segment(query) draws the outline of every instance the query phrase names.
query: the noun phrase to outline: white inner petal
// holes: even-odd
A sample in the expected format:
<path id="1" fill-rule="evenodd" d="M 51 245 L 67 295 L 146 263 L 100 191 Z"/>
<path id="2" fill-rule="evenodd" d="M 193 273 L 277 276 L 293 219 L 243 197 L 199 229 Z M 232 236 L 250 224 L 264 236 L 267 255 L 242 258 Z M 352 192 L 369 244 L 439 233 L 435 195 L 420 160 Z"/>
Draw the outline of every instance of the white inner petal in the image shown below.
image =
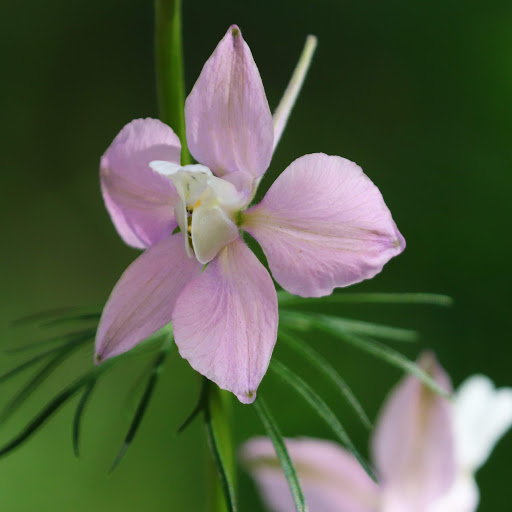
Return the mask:
<path id="1" fill-rule="evenodd" d="M 170 179 L 173 183 L 181 199 L 175 208 L 175 217 L 181 230 L 186 236 L 186 250 L 189 257 L 195 256 L 202 263 L 206 263 L 212 260 L 219 251 L 238 236 L 238 229 L 233 220 L 236 214 L 245 204 L 244 194 L 239 193 L 233 184 L 213 175 L 209 168 L 199 164 L 182 167 L 172 163 L 163 161 L 154 161 L 149 164 L 154 171 Z"/>

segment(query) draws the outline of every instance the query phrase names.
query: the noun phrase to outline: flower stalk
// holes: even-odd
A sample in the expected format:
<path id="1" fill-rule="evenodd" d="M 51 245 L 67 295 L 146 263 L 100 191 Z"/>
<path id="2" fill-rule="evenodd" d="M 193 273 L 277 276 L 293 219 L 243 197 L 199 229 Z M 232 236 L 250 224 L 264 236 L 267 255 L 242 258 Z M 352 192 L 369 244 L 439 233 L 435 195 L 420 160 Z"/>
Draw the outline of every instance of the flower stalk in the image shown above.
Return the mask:
<path id="1" fill-rule="evenodd" d="M 229 512 L 235 508 L 234 499 L 234 488 L 236 484 L 235 475 L 235 465 L 234 452 L 232 444 L 231 427 L 232 394 L 221 389 L 212 383 L 207 382 L 207 398 L 206 425 L 210 443 L 215 443 L 216 447 L 209 446 L 214 456 L 213 458 L 209 453 L 207 466 L 208 474 L 208 480 L 207 499 L 205 512 Z M 222 471 L 226 474 L 221 475 Z"/>
<path id="2" fill-rule="evenodd" d="M 181 163 L 186 166 L 192 162 L 186 142 L 186 133 L 184 112 L 185 92 L 181 21 L 181 0 L 155 0 L 155 55 L 156 83 L 158 102 L 159 116 L 162 121 L 173 128 L 181 141 L 182 148 L 181 155 Z"/>

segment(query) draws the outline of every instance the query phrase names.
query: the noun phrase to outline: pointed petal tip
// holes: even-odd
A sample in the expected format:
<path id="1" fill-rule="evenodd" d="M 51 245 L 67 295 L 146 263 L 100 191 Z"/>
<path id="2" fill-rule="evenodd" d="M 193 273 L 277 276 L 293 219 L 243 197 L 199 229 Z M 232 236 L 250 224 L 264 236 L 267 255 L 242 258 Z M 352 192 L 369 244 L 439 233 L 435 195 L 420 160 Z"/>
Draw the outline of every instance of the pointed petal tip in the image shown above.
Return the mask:
<path id="1" fill-rule="evenodd" d="M 230 32 L 234 40 L 235 39 L 239 37 L 242 36 L 240 28 L 236 24 L 232 24 L 229 28 L 228 30 L 228 34 Z"/>
<path id="2" fill-rule="evenodd" d="M 221 176 L 235 172 L 250 175 L 254 178 L 260 177 L 267 170 L 272 156 L 273 142 L 273 126 L 272 117 L 259 72 L 249 47 L 243 38 L 240 28 L 236 25 L 231 25 L 204 66 L 199 77 L 186 100 L 185 109 L 187 140 L 191 152 L 195 159 L 210 168 L 216 175 Z"/>
<path id="3" fill-rule="evenodd" d="M 238 399 L 241 403 L 245 405 L 249 405 L 253 403 L 256 399 L 257 395 L 257 391 L 255 390 L 250 390 L 240 395 L 236 395 Z"/>

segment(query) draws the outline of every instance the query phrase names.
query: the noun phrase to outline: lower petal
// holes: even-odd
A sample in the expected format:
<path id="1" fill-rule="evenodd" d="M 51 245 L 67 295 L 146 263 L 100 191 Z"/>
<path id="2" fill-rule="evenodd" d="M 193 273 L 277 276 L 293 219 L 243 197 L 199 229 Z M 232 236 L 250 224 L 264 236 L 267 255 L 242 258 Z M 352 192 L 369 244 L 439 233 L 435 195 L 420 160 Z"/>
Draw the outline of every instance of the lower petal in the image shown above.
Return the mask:
<path id="1" fill-rule="evenodd" d="M 103 311 L 96 338 L 96 361 L 99 362 L 127 351 L 170 322 L 173 309 L 178 296 L 185 286 L 201 272 L 202 266 L 195 258 L 188 258 L 185 252 L 183 237 L 180 233 L 161 241 L 144 252 L 127 268 L 113 290 Z"/>
<path id="2" fill-rule="evenodd" d="M 305 439 L 286 440 L 286 445 L 295 468 L 310 512 L 376 512 L 379 508 L 379 488 L 368 476 L 354 457 L 335 443 L 327 441 L 303 438 Z M 295 509 L 285 476 L 281 468 L 270 439 L 256 438 L 245 444 L 241 453 L 244 464 L 257 483 L 262 495 L 270 510 L 277 512 L 294 512 Z"/>
<path id="3" fill-rule="evenodd" d="M 405 248 L 405 242 L 395 224 L 379 190 L 355 163 L 340 157 L 321 154 L 310 154 L 297 159 L 282 173 L 270 188 L 262 202 L 246 212 L 242 227 L 258 240 L 265 253 L 274 278 L 289 292 L 303 296 L 322 296 L 330 294 L 335 287 L 347 286 L 375 276 L 392 257 L 397 255 Z"/>
<path id="4" fill-rule="evenodd" d="M 220 387 L 234 393 L 242 403 L 252 403 L 256 397 L 256 391 L 267 369 L 277 336 L 278 312 L 276 291 L 270 275 L 241 239 L 237 239 L 224 248 L 207 267 L 204 272 L 186 287 L 179 297 L 172 315 L 175 340 L 182 357 L 188 360 L 194 369 L 214 382 Z"/>

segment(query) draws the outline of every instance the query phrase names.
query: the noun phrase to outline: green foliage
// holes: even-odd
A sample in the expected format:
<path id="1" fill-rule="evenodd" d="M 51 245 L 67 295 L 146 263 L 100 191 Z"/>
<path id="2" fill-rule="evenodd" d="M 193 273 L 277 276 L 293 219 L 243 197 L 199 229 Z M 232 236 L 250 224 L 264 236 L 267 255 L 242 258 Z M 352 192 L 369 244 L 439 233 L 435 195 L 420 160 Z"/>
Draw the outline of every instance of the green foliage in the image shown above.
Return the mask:
<path id="1" fill-rule="evenodd" d="M 295 507 L 297 512 L 307 512 L 307 507 L 295 469 L 278 426 L 276 422 L 267 407 L 260 395 L 254 403 L 254 407 L 267 433 L 273 444 L 277 456 L 279 460 L 290 489 L 294 501 Z"/>
<path id="2" fill-rule="evenodd" d="M 309 362 L 316 367 L 316 369 L 328 379 L 337 387 L 341 394 L 342 398 L 346 400 L 358 417 L 364 426 L 369 430 L 373 427 L 368 417 L 361 404 L 350 387 L 333 366 L 322 356 L 311 347 L 302 339 L 299 336 L 290 334 L 286 330 L 284 331 L 280 327 L 279 339 L 283 340 L 288 346 L 301 355 Z"/>
<path id="3" fill-rule="evenodd" d="M 322 398 L 301 378 L 274 357 L 269 368 L 294 388 L 315 411 L 326 423 L 344 446 L 353 454 L 370 477 L 375 481 L 377 481 L 369 465 L 359 452 L 351 440 L 342 424 L 332 410 Z"/>

